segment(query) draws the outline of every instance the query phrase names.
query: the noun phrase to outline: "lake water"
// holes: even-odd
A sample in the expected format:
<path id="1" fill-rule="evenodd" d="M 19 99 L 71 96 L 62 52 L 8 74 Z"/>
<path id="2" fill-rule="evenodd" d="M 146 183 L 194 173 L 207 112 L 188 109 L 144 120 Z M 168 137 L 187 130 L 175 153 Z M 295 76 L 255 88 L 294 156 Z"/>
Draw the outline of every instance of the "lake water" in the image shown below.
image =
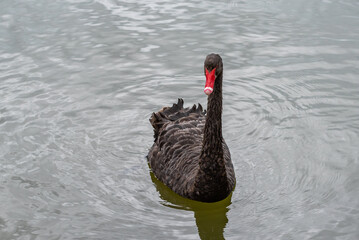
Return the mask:
<path id="1" fill-rule="evenodd" d="M 169 1 L 61 0 L 54 1 L 36 0 L 2 0 L 0 4 L 0 240 L 21 239 L 222 239 L 359 239 L 359 2 L 355 0 L 330 0 L 224 1 Z M 219 52 L 224 62 L 224 87 L 223 134 L 231 151 L 237 179 L 236 189 L 230 197 L 219 203 L 207 204 L 186 200 L 172 193 L 151 175 L 145 156 L 153 143 L 152 129 L 148 120 L 152 112 L 176 102 L 178 97 L 183 98 L 187 107 L 199 102 L 205 106 L 203 64 L 206 54 Z"/>

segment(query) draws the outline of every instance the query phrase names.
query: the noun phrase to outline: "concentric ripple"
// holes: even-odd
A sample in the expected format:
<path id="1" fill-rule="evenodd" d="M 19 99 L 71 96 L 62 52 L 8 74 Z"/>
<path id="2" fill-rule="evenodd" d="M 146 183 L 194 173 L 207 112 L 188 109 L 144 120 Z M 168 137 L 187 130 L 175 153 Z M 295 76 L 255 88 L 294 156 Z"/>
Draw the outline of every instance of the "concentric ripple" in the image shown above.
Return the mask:
<path id="1" fill-rule="evenodd" d="M 358 2 L 354 0 L 336 1 L 224 1 L 118 1 L 114 0 L 16 1 L 4 0 L 0 5 L 0 239 L 277 239 L 358 239 L 359 129 L 359 33 Z M 224 89 L 223 134 L 230 148 L 237 178 L 236 189 L 230 197 L 220 203 L 204 204 L 184 199 L 173 193 L 153 176 L 147 164 L 146 155 L 153 141 L 151 127 L 148 120 L 152 113 L 183 98 L 187 107 L 199 103 L 205 106 L 203 60 L 211 52 L 220 53 L 224 61 Z"/>

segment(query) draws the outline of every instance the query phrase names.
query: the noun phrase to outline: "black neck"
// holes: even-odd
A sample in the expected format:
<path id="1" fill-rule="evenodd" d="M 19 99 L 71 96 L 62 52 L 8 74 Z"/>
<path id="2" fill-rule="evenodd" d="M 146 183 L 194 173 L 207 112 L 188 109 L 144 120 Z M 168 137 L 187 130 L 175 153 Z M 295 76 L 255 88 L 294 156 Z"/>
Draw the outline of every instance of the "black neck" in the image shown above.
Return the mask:
<path id="1" fill-rule="evenodd" d="M 222 74 L 216 78 L 213 93 L 208 98 L 207 113 L 203 139 L 201 155 L 199 161 L 199 171 L 195 180 L 195 188 L 198 189 L 198 194 L 203 201 L 218 199 L 223 199 L 228 193 L 227 185 L 228 185 L 225 165 L 223 153 L 222 123 Z M 213 190 L 210 192 L 206 192 L 207 188 Z"/>
<path id="2" fill-rule="evenodd" d="M 206 121 L 204 131 L 204 135 L 202 149 L 202 158 L 205 155 L 209 155 L 216 156 L 216 158 L 223 158 L 222 133 L 222 74 L 216 78 L 213 93 L 208 97 Z"/>

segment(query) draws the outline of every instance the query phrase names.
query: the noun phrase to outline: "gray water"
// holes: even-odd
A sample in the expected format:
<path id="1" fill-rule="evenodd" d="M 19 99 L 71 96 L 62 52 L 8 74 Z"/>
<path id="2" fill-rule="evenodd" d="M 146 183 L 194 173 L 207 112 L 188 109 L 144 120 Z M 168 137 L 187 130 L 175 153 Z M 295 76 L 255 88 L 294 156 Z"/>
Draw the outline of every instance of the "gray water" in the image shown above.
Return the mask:
<path id="1" fill-rule="evenodd" d="M 242 1 L 174 1 L 56 0 L 1 0 L 0 5 L 0 239 L 261 239 L 359 239 L 359 2 L 355 0 L 312 0 Z M 152 113 L 183 98 L 187 107 L 199 102 L 205 106 L 203 64 L 206 54 L 219 52 L 224 62 L 224 87 L 223 134 L 231 151 L 237 179 L 236 189 L 230 197 L 219 203 L 207 204 L 186 200 L 172 193 L 152 176 L 145 157 L 153 141 L 149 118 Z"/>

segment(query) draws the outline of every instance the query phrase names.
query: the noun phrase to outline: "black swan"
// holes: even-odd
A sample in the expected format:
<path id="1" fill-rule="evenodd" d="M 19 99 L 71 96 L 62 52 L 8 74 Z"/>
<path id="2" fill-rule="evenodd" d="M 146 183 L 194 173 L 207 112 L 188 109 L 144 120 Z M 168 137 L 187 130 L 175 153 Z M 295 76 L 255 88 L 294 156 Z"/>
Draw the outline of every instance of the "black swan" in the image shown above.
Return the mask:
<path id="1" fill-rule="evenodd" d="M 191 108 L 183 108 L 183 100 L 178 98 L 178 103 L 170 107 L 164 107 L 158 112 L 152 114 L 150 121 L 154 129 L 154 143 L 149 152 L 148 157 L 149 164 L 155 176 L 176 193 L 186 198 L 204 202 L 215 202 L 225 199 L 233 190 L 235 186 L 235 176 L 229 150 L 222 136 L 222 88 L 223 66 L 221 57 L 217 54 L 211 54 L 206 57 L 204 64 L 204 71 L 206 78 L 206 82 L 204 91 L 208 96 L 207 112 L 203 110 L 201 104 L 195 105 Z"/>

